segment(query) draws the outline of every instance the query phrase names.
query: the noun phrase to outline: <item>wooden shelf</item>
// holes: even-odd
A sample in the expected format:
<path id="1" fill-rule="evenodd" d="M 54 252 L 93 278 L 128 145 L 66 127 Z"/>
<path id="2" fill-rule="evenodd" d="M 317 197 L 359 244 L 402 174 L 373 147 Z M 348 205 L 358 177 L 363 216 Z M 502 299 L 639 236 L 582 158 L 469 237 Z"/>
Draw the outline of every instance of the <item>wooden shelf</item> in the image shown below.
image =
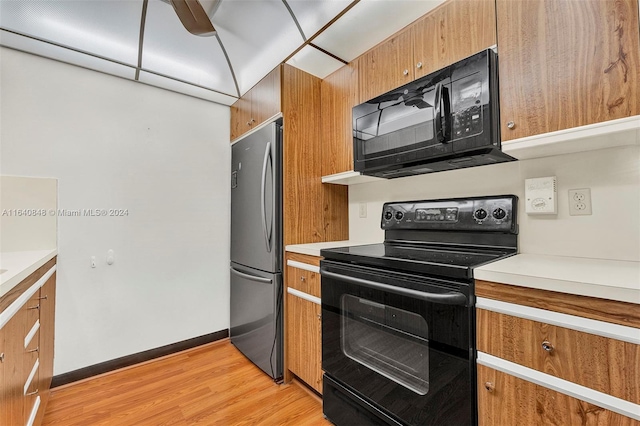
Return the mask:
<path id="1" fill-rule="evenodd" d="M 640 145 L 640 116 L 635 116 L 598 123 L 522 138 L 504 142 L 502 148 L 504 152 L 520 160 L 545 157 L 564 154 L 630 145 Z"/>
<path id="2" fill-rule="evenodd" d="M 359 172 L 351 171 L 346 171 L 348 172 L 343 172 L 325 176 L 322 176 L 322 183 L 326 183 L 342 185 L 352 185 L 371 182 L 382 180 L 384 179 L 376 177 L 371 176 L 363 175 Z"/>

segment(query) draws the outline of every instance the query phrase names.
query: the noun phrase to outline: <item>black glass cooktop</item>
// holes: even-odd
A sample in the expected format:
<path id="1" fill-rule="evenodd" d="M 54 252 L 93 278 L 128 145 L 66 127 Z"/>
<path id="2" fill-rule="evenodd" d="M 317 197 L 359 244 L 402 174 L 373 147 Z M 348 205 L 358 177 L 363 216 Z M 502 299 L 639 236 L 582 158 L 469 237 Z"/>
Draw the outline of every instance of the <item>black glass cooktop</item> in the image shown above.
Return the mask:
<path id="1" fill-rule="evenodd" d="M 436 275 L 445 277 L 473 279 L 473 268 L 515 254 L 515 250 L 483 249 L 474 249 L 455 247 L 431 246 L 427 244 L 415 244 L 380 243 L 376 244 L 326 249 L 321 251 L 321 255 L 328 260 L 344 261 L 369 266 L 375 266 L 402 271 Z"/>

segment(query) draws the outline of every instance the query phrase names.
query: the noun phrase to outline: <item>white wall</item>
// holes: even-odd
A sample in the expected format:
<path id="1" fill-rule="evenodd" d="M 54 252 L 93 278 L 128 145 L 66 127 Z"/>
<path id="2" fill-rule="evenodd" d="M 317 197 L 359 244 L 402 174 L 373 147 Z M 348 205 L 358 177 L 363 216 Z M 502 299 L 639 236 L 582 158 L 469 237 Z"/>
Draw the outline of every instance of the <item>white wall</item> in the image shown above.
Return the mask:
<path id="1" fill-rule="evenodd" d="M 518 219 L 520 225 L 519 244 L 520 252 L 592 258 L 640 261 L 640 147 L 630 146 L 480 167 L 356 185 L 349 188 L 350 239 L 358 241 L 383 241 L 384 234 L 379 225 L 383 202 L 488 195 L 515 194 L 520 198 Z M 556 175 L 558 182 L 558 214 L 554 216 L 529 216 L 524 211 L 524 179 Z M 593 216 L 568 216 L 568 189 L 591 188 Z M 367 218 L 361 219 L 358 213 L 359 203 L 367 203 Z"/>
<path id="2" fill-rule="evenodd" d="M 1 166 L 2 174 L 56 177 L 59 181 L 58 209 L 128 209 L 127 217 L 58 217 L 59 254 L 55 375 L 111 359 L 220 330 L 229 328 L 229 221 L 230 183 L 229 108 L 175 93 L 15 51 L 1 47 Z M 111 267 L 106 264 L 107 249 L 115 250 L 115 262 Z M 97 268 L 89 268 L 92 254 L 97 257 Z"/>
<path id="3" fill-rule="evenodd" d="M 34 250 L 50 250 L 57 248 L 57 180 L 49 178 L 35 178 L 12 176 L 0 176 L 0 253 L 4 252 Z"/>

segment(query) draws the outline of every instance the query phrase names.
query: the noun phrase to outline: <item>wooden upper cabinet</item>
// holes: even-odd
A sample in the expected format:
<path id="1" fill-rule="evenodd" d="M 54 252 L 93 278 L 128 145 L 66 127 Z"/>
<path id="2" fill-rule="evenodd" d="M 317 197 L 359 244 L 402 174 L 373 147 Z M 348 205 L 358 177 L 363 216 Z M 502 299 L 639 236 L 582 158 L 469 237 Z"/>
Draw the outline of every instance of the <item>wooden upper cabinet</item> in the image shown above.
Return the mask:
<path id="1" fill-rule="evenodd" d="M 282 101 L 283 123 L 283 206 L 284 210 L 283 225 L 283 233 L 284 245 L 326 241 L 324 222 L 323 188 L 321 183 L 322 155 L 320 117 L 321 96 L 320 79 L 285 63 L 283 67 L 283 88 Z"/>
<path id="2" fill-rule="evenodd" d="M 251 128 L 250 124 L 251 116 L 251 90 L 235 102 L 231 107 L 231 132 L 230 136 L 231 142 L 246 132 Z"/>
<path id="3" fill-rule="evenodd" d="M 231 107 L 231 121 L 230 140 L 234 140 L 243 134 L 259 125 L 269 118 L 281 111 L 281 70 L 279 65 L 239 99 Z"/>
<path id="4" fill-rule="evenodd" d="M 358 60 L 344 66 L 325 78 L 321 83 L 322 125 L 322 152 L 323 158 L 322 175 L 328 175 L 353 170 L 353 150 L 352 109 L 358 102 Z"/>
<path id="5" fill-rule="evenodd" d="M 554 0 L 530 0 L 526 1 L 496 0 L 499 56 L 501 127 L 503 141 L 640 114 L 640 60 L 638 9 L 638 0 L 586 0 L 576 1 Z"/>
<path id="6" fill-rule="evenodd" d="M 281 67 L 278 66 L 266 76 L 255 86 L 251 90 L 251 118 L 254 126 L 263 122 L 281 111 Z"/>
<path id="7" fill-rule="evenodd" d="M 412 38 L 412 32 L 409 26 L 362 55 L 359 59 L 359 83 L 360 101 L 366 101 L 386 92 L 410 82 L 414 79 L 414 68 Z"/>
<path id="8" fill-rule="evenodd" d="M 496 44 L 496 17 L 494 0 L 449 0 L 412 25 L 414 45 L 414 61 L 415 79 L 440 69 Z"/>

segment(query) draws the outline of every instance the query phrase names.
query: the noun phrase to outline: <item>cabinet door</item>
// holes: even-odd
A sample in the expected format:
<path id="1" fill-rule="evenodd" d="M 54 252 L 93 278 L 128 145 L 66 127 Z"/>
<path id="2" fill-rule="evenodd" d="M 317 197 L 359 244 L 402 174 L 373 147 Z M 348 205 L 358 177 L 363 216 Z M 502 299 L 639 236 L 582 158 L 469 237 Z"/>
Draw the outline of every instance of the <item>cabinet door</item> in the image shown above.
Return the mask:
<path id="1" fill-rule="evenodd" d="M 412 26 L 414 45 L 414 58 L 415 78 L 421 77 L 458 61 L 496 44 L 496 17 L 494 0 L 449 0 L 417 22 Z"/>
<path id="2" fill-rule="evenodd" d="M 285 245 L 325 241 L 325 231 L 323 217 L 323 191 L 320 179 L 322 166 L 322 147 L 320 141 L 321 130 L 320 123 L 320 79 L 285 63 L 283 67 L 283 89 L 282 103 L 284 120 L 283 175 L 283 204 L 284 208 L 283 229 Z"/>
<path id="3" fill-rule="evenodd" d="M 625 426 L 638 425 L 637 421 L 630 418 L 552 390 L 495 370 L 482 365 L 478 365 L 478 426 L 544 425 L 552 425 Z"/>
<path id="4" fill-rule="evenodd" d="M 362 55 L 359 60 L 359 83 L 360 101 L 363 102 L 410 82 L 414 79 L 414 66 L 413 59 L 412 34 L 411 27 L 403 30 Z"/>
<path id="5" fill-rule="evenodd" d="M 232 142 L 234 140 L 251 129 L 251 90 L 235 102 L 231 107 L 231 125 L 230 136 Z"/>
<path id="6" fill-rule="evenodd" d="M 321 83 L 322 123 L 322 144 L 323 148 L 322 155 L 322 175 L 328 175 L 353 170 L 353 141 L 352 108 L 358 104 L 358 60 L 344 66 L 325 78 Z"/>
<path id="7" fill-rule="evenodd" d="M 41 297 L 40 306 L 41 304 L 40 319 L 41 324 L 40 333 L 40 382 L 39 389 L 43 392 L 47 391 L 50 387 L 51 381 L 53 374 L 54 347 L 55 317 L 56 285 L 56 275 L 55 272 L 41 288 Z"/>
<path id="8" fill-rule="evenodd" d="M 287 294 L 287 359 L 288 369 L 318 392 L 322 393 L 321 345 L 321 307 L 317 304 L 291 294 Z"/>
<path id="9" fill-rule="evenodd" d="M 7 349 L 5 345 L 5 326 L 0 329 L 0 425 L 10 424 L 10 419 L 9 415 L 10 411 L 9 403 L 8 386 L 5 385 L 5 361 Z"/>
<path id="10" fill-rule="evenodd" d="M 640 80 L 638 8 L 638 0 L 586 0 L 576 1 L 554 0 L 530 0 L 526 1 L 496 0 L 497 14 L 502 141 L 640 114 Z"/>
<path id="11" fill-rule="evenodd" d="M 3 350 L 4 354 L 2 373 L 2 410 L 0 410 L 0 424 L 5 425 L 21 425 L 25 423 L 24 410 L 24 392 L 23 388 L 25 380 L 28 374 L 24 372 L 23 364 L 24 352 L 24 339 L 25 335 L 24 330 L 26 319 L 26 310 L 20 309 L 5 325 L 2 329 L 5 341 Z"/>
<path id="12" fill-rule="evenodd" d="M 276 114 L 281 111 L 281 75 L 280 66 L 278 66 L 260 81 L 255 87 L 251 89 L 251 114 L 250 121 L 253 127 L 257 126 Z"/>

